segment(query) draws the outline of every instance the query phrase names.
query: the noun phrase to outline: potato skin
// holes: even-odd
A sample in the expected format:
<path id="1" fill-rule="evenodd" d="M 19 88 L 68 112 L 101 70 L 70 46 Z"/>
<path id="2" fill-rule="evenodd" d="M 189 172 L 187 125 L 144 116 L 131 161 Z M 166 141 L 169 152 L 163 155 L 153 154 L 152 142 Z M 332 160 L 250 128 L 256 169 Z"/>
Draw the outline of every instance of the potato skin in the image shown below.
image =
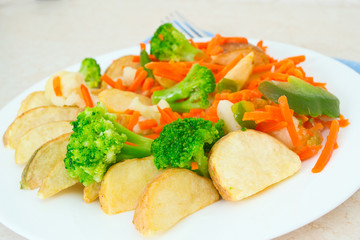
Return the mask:
<path id="1" fill-rule="evenodd" d="M 149 235 L 169 229 L 179 221 L 189 215 L 219 200 L 219 194 L 209 178 L 202 177 L 191 171 L 186 169 L 180 169 L 176 168 L 166 170 L 148 185 L 141 195 L 136 206 L 133 222 L 137 230 L 144 235 Z"/>
<path id="2" fill-rule="evenodd" d="M 19 110 L 17 114 L 17 116 L 18 116 L 27 111 L 31 109 L 43 106 L 49 106 L 53 104 L 46 99 L 45 94 L 45 92 L 43 91 L 37 91 L 28 95 L 22 102 Z"/>
<path id="3" fill-rule="evenodd" d="M 301 168 L 301 162 L 298 156 L 278 140 L 264 133 L 253 130 L 248 130 L 244 131 L 236 131 L 230 133 L 218 141 L 213 147 L 210 154 L 209 163 L 209 172 L 215 186 L 218 190 L 221 196 L 226 200 L 233 201 L 237 201 L 252 195 L 296 173 Z"/>

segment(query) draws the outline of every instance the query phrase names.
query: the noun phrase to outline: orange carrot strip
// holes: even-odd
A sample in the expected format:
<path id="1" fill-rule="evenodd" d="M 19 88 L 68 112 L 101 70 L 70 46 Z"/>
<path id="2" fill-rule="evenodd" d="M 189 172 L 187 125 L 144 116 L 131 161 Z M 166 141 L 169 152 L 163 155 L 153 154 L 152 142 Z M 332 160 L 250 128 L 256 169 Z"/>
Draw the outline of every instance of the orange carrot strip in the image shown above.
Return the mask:
<path id="1" fill-rule="evenodd" d="M 141 52 L 142 50 L 146 50 L 146 44 L 144 43 L 140 43 L 140 48 Z"/>
<path id="2" fill-rule="evenodd" d="M 316 155 L 318 152 L 322 147 L 322 145 L 316 145 L 312 146 L 307 146 L 302 149 L 298 152 L 297 153 L 300 158 L 302 161 L 310 158 Z"/>
<path id="3" fill-rule="evenodd" d="M 127 109 L 123 112 L 126 114 L 132 115 L 134 112 L 134 110 L 128 109 Z"/>
<path id="4" fill-rule="evenodd" d="M 124 88 L 123 84 L 122 79 L 118 78 L 118 79 L 115 84 L 115 88 L 120 89 L 118 90 L 123 90 Z"/>
<path id="5" fill-rule="evenodd" d="M 191 170 L 197 170 L 199 168 L 197 163 L 195 162 L 191 162 Z"/>
<path id="6" fill-rule="evenodd" d="M 160 114 L 161 114 L 160 123 L 160 124 L 164 125 L 162 124 L 168 124 L 172 122 L 173 120 L 174 119 L 170 116 L 169 116 L 167 112 L 166 112 L 158 106 L 157 107 L 157 108 Z"/>
<path id="7" fill-rule="evenodd" d="M 135 126 L 138 122 L 139 121 L 140 113 L 138 111 L 134 111 L 134 113 L 133 113 L 131 118 L 130 119 L 129 124 L 128 122 L 127 128 L 132 131 Z"/>
<path id="8" fill-rule="evenodd" d="M 321 153 L 320 156 L 312 170 L 313 173 L 318 173 L 322 171 L 327 164 L 330 159 L 334 149 L 336 142 L 339 130 L 339 123 L 337 120 L 333 120 L 331 123 L 329 135 L 328 136 L 324 148 Z"/>
<path id="9" fill-rule="evenodd" d="M 90 95 L 90 93 L 87 87 L 83 84 L 82 83 L 80 87 L 82 95 L 82 96 L 85 102 L 86 106 L 91 108 L 94 107 L 94 104 Z"/>
<path id="10" fill-rule="evenodd" d="M 265 132 L 266 133 L 276 131 L 288 126 L 287 122 L 282 121 L 280 122 L 262 122 L 257 125 L 255 129 L 259 131 Z"/>
<path id="11" fill-rule="evenodd" d="M 293 61 L 295 65 L 300 64 L 298 63 L 304 62 L 306 58 L 305 59 L 305 55 L 301 55 L 297 56 L 286 58 Z"/>
<path id="12" fill-rule="evenodd" d="M 162 42 L 164 38 L 162 34 L 159 34 L 158 37 L 159 37 Z"/>
<path id="13" fill-rule="evenodd" d="M 227 43 L 248 43 L 248 42 L 247 38 L 241 37 L 221 37 L 220 43 L 222 44 Z"/>
<path id="14" fill-rule="evenodd" d="M 300 143 L 300 139 L 295 127 L 295 125 L 292 116 L 293 115 L 290 110 L 287 99 L 285 95 L 284 95 L 280 97 L 279 98 L 278 100 L 281 111 L 283 117 L 287 123 L 287 129 L 294 147 L 298 146 Z"/>
<path id="15" fill-rule="evenodd" d="M 140 56 L 136 55 L 135 54 L 132 58 L 132 62 L 140 62 Z"/>
<path id="16" fill-rule="evenodd" d="M 163 125 L 162 125 L 160 126 L 159 126 L 152 128 L 152 131 L 155 133 L 160 133 L 162 131 L 163 127 Z"/>
<path id="17" fill-rule="evenodd" d="M 221 53 L 223 50 L 220 45 L 221 38 L 222 38 L 220 34 L 217 34 L 209 41 L 206 52 L 209 55 L 215 55 Z"/>
<path id="18" fill-rule="evenodd" d="M 170 116 L 172 120 L 173 121 L 174 121 L 178 119 L 178 116 L 174 113 L 176 112 L 173 112 L 171 108 L 164 108 L 163 111 L 167 113 L 169 117 Z"/>
<path id="19" fill-rule="evenodd" d="M 339 126 L 343 128 L 349 125 L 350 123 L 348 119 L 344 119 L 346 118 L 341 114 L 340 115 Z"/>
<path id="20" fill-rule="evenodd" d="M 155 139 L 159 137 L 161 135 L 157 134 L 151 134 L 143 136 L 154 140 Z"/>
<path id="21" fill-rule="evenodd" d="M 149 120 L 139 121 L 139 128 L 142 130 L 147 130 L 152 128 L 158 126 L 158 124 L 156 120 L 155 119 L 151 119 Z"/>
<path id="22" fill-rule="evenodd" d="M 108 75 L 104 74 L 101 76 L 101 80 L 108 84 L 110 87 L 115 88 L 116 88 L 116 82 L 111 79 Z"/>
<path id="23" fill-rule="evenodd" d="M 261 40 L 257 43 L 257 47 L 258 47 L 265 52 L 267 48 L 266 46 L 263 46 L 263 40 Z"/>
<path id="24" fill-rule="evenodd" d="M 258 123 L 265 121 L 275 121 L 282 120 L 277 118 L 279 117 L 275 114 L 270 112 L 258 111 L 254 111 L 252 112 L 245 112 L 243 116 L 243 121 L 247 121 L 252 120 Z"/>
<path id="25" fill-rule="evenodd" d="M 145 92 L 151 89 L 154 83 L 154 80 L 151 78 L 146 78 L 142 87 L 142 92 Z"/>
<path id="26" fill-rule="evenodd" d="M 128 90 L 131 91 L 136 91 L 141 85 L 145 79 L 147 75 L 147 72 L 141 67 L 139 67 L 136 74 L 134 79 L 130 86 L 129 86 Z"/>
<path id="27" fill-rule="evenodd" d="M 153 70 L 153 74 L 157 76 L 167 78 L 175 81 L 178 82 L 182 81 L 186 75 L 176 74 L 173 72 L 164 69 L 160 69 L 156 68 L 154 69 Z"/>
<path id="28" fill-rule="evenodd" d="M 125 142 L 125 144 L 132 146 L 137 146 L 137 144 L 130 142 Z"/>
<path id="29" fill-rule="evenodd" d="M 61 84 L 61 78 L 59 76 L 55 76 L 53 79 L 53 88 L 56 96 L 62 96 L 63 94 L 62 95 Z"/>
<path id="30" fill-rule="evenodd" d="M 215 77 L 216 82 L 219 82 L 233 67 L 243 58 L 243 54 L 241 53 L 227 65 L 218 73 Z"/>
<path id="31" fill-rule="evenodd" d="M 163 87 L 161 86 L 155 86 L 157 87 L 153 87 L 150 91 L 152 93 L 156 91 L 164 90 L 163 89 Z"/>
<path id="32" fill-rule="evenodd" d="M 271 70 L 274 64 L 273 63 L 269 63 L 269 64 L 254 66 L 252 73 L 258 73 L 262 72 L 269 71 Z"/>

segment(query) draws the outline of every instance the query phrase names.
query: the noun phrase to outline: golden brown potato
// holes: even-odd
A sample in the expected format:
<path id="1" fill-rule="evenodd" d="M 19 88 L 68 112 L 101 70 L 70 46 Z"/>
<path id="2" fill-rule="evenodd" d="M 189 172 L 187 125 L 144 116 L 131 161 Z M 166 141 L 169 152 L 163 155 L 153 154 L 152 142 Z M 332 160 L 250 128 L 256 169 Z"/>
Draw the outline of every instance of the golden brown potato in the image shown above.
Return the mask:
<path id="1" fill-rule="evenodd" d="M 131 159 L 115 164 L 108 170 L 103 179 L 100 190 L 99 197 L 100 204 L 103 211 L 108 214 L 115 214 L 126 211 L 134 210 L 137 201 L 142 191 L 160 172 L 153 163 L 153 157 L 152 156 L 140 159 Z"/>
<path id="2" fill-rule="evenodd" d="M 78 181 L 78 180 L 70 177 L 67 172 L 66 168 L 65 167 L 64 161 L 59 161 L 44 180 L 38 192 L 38 197 L 42 199 L 44 199 L 54 195 L 59 192 L 72 186 L 79 182 Z"/>
<path id="3" fill-rule="evenodd" d="M 34 128 L 29 131 L 23 136 L 21 138 L 17 147 L 15 151 L 15 162 L 18 164 L 22 164 L 27 162 L 33 155 L 37 149 L 47 142 L 60 136 L 66 133 L 70 133 L 72 130 L 72 126 L 69 121 L 59 121 L 55 122 L 52 122 L 44 124 Z"/>
<path id="4" fill-rule="evenodd" d="M 215 186 L 219 190 L 220 194 L 225 200 L 234 201 L 240 200 L 256 193 L 296 173 L 301 168 L 301 162 L 297 154 L 288 149 L 287 147 L 276 139 L 264 133 L 253 130 L 248 130 L 244 131 L 236 131 L 230 133 L 218 141 L 213 147 L 210 154 L 209 163 L 209 172 Z"/>
<path id="5" fill-rule="evenodd" d="M 66 155 L 67 147 L 69 139 L 71 133 L 67 133 L 56 138 L 46 143 L 39 148 L 34 154 L 28 162 L 22 173 L 21 185 L 21 189 L 29 189 L 31 190 L 40 187 L 43 181 L 59 161 L 63 161 Z"/>
<path id="6" fill-rule="evenodd" d="M 51 102 L 49 102 L 45 96 L 45 92 L 43 91 L 37 91 L 28 95 L 22 102 L 19 110 L 17 114 L 17 116 L 18 116 L 27 111 L 31 109 L 43 106 L 48 106 L 52 105 Z"/>
<path id="7" fill-rule="evenodd" d="M 31 129 L 46 123 L 65 120 L 70 121 L 76 119 L 77 116 L 81 109 L 77 107 L 67 107 L 47 106 L 32 109 L 28 111 L 17 117 L 14 121 L 8 128 L 3 137 L 3 142 L 5 147 L 13 148 L 17 147 L 22 136 L 27 133 Z"/>
<path id="8" fill-rule="evenodd" d="M 215 202 L 219 199 L 219 195 L 210 179 L 202 177 L 191 171 L 186 169 L 168 169 L 152 181 L 145 189 L 138 201 L 135 211 L 133 222 L 137 230 L 144 235 L 148 235 L 167 230 L 179 221 L 189 215 Z"/>
<path id="9" fill-rule="evenodd" d="M 133 57 L 133 55 L 128 55 L 119 58 L 113 61 L 113 63 L 109 66 L 105 72 L 111 79 L 115 80 L 123 75 L 123 68 L 124 66 L 128 66 L 134 68 L 138 68 L 140 65 L 140 63 L 134 62 L 132 61 Z"/>
<path id="10" fill-rule="evenodd" d="M 158 76 L 155 75 L 155 79 L 159 84 L 165 88 L 168 88 L 176 84 L 177 84 L 177 82 L 170 79 Z"/>
<path id="11" fill-rule="evenodd" d="M 217 55 L 212 58 L 213 62 L 218 64 L 225 65 L 229 64 L 229 63 L 241 53 L 245 56 L 251 52 L 253 51 L 255 53 L 254 62 L 255 66 L 269 63 L 269 61 L 268 57 L 264 51 L 263 51 L 259 48 L 251 44 L 241 43 L 227 43 L 223 45 L 222 44 L 223 52 Z"/>
<path id="12" fill-rule="evenodd" d="M 134 100 L 137 96 L 141 102 L 146 105 L 150 105 L 152 104 L 151 99 L 143 95 L 132 92 L 127 91 L 123 91 L 116 89 L 109 89 L 102 91 L 98 96 L 100 102 L 104 103 L 107 108 L 109 112 L 117 113 L 121 113 L 128 109 L 133 99 Z"/>
<path id="13" fill-rule="evenodd" d="M 95 201 L 98 197 L 99 196 L 99 192 L 101 184 L 101 183 L 94 182 L 93 184 L 89 185 L 84 187 L 83 192 L 83 199 L 86 203 L 90 203 Z"/>

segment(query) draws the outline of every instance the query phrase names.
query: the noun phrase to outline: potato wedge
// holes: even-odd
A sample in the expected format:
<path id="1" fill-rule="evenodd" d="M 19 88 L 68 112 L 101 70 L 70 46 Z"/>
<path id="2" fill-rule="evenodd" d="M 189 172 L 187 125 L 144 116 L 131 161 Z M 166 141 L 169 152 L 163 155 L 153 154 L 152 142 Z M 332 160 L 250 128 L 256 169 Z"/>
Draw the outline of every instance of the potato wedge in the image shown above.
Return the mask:
<path id="1" fill-rule="evenodd" d="M 168 169 L 152 181 L 146 188 L 139 199 L 135 210 L 133 222 L 137 230 L 144 235 L 148 235 L 167 230 L 179 221 L 189 215 L 215 202 L 219 199 L 219 194 L 209 178 L 202 177 L 191 171 L 186 169 Z"/>
<path id="2" fill-rule="evenodd" d="M 17 114 L 17 116 L 18 116 L 27 111 L 31 109 L 43 106 L 48 106 L 52 105 L 52 103 L 48 101 L 48 100 L 45 96 L 45 92 L 43 91 L 37 91 L 28 95 L 22 102 L 19 110 Z"/>
<path id="3" fill-rule="evenodd" d="M 140 63 L 131 61 L 133 60 L 133 55 L 126 55 L 128 56 L 123 56 L 117 59 L 109 66 L 105 72 L 109 77 L 115 80 L 121 76 L 122 76 L 123 72 L 123 66 L 128 66 L 134 68 L 138 68 L 140 65 Z"/>
<path id="4" fill-rule="evenodd" d="M 43 181 L 59 161 L 63 161 L 66 155 L 67 147 L 69 139 L 71 133 L 67 133 L 56 138 L 48 142 L 43 145 L 36 151 L 28 162 L 22 173 L 21 185 L 21 189 L 28 189 L 32 190 L 41 186 Z"/>
<path id="5" fill-rule="evenodd" d="M 101 185 L 101 183 L 94 182 L 94 183 L 85 187 L 84 186 L 83 193 L 83 200 L 86 202 L 84 203 L 89 203 L 93 202 L 99 197 L 99 193 Z"/>
<path id="6" fill-rule="evenodd" d="M 15 151 L 15 162 L 18 164 L 22 164 L 27 162 L 33 155 L 37 149 L 47 142 L 58 137 L 63 134 L 72 132 L 72 126 L 69 121 L 58 121 L 56 122 L 52 122 L 44 124 L 34 128 L 29 131 L 23 136 L 21 138 L 17 147 Z"/>
<path id="7" fill-rule="evenodd" d="M 157 169 L 153 162 L 153 157 L 151 156 L 140 159 L 131 159 L 115 164 L 108 170 L 103 179 L 100 190 L 99 197 L 100 204 L 103 211 L 108 214 L 115 214 L 126 211 L 134 210 L 138 199 L 143 190 L 161 171 Z"/>
<path id="8" fill-rule="evenodd" d="M 44 199 L 54 195 L 59 192 L 72 186 L 79 182 L 78 181 L 78 180 L 70 177 L 67 172 L 66 168 L 65 167 L 64 161 L 59 161 L 44 180 L 38 192 L 38 196 L 40 199 Z"/>
<path id="9" fill-rule="evenodd" d="M 245 56 L 251 52 L 253 51 L 255 54 L 254 58 L 254 62 L 255 66 L 269 63 L 269 59 L 265 52 L 263 51 L 259 48 L 251 44 L 241 43 L 227 43 L 223 45 L 222 44 L 223 52 L 217 55 L 212 57 L 213 62 L 217 64 L 226 65 L 228 64 L 234 59 L 241 53 Z"/>
<path id="10" fill-rule="evenodd" d="M 167 78 L 162 77 L 155 75 L 155 79 L 159 84 L 165 88 L 168 88 L 176 84 L 177 84 L 177 82 Z"/>
<path id="11" fill-rule="evenodd" d="M 14 121 L 8 128 L 3 137 L 3 142 L 5 147 L 13 148 L 17 147 L 22 136 L 27 133 L 31 129 L 46 123 L 57 121 L 67 120 L 70 121 L 76 119 L 77 116 L 81 109 L 77 107 L 67 107 L 47 106 L 32 109 L 28 111 L 17 117 Z"/>
<path id="12" fill-rule="evenodd" d="M 223 78 L 230 79 L 234 81 L 235 81 L 239 88 L 240 89 L 244 88 L 243 87 L 247 82 L 252 72 L 254 65 L 254 52 L 250 52 L 250 53 L 240 60 Z"/>
<path id="13" fill-rule="evenodd" d="M 218 141 L 213 147 L 210 154 L 209 163 L 209 172 L 215 186 L 219 191 L 221 196 L 226 200 L 233 201 L 237 201 L 252 195 L 296 173 L 301 168 L 301 162 L 297 154 L 288 149 L 284 144 L 267 134 L 253 130 L 247 130 L 245 131 L 236 131 L 230 133 Z"/>
<path id="14" fill-rule="evenodd" d="M 132 92 L 127 91 L 123 91 L 116 89 L 109 89 L 102 91 L 98 96 L 100 102 L 104 103 L 107 108 L 109 112 L 116 113 L 122 113 L 126 110 L 127 110 L 133 99 L 137 98 L 138 97 L 141 102 L 146 105 L 151 105 L 152 103 L 151 99 L 143 95 Z"/>

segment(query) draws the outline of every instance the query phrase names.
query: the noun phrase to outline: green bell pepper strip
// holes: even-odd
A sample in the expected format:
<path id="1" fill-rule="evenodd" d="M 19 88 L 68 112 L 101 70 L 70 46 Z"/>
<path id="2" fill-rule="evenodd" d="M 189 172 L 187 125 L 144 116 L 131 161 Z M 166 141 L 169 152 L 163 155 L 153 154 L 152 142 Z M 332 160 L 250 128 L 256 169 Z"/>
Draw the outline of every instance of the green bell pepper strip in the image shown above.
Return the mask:
<path id="1" fill-rule="evenodd" d="M 142 51 L 141 49 L 140 56 L 140 64 L 147 73 L 148 74 L 147 77 L 154 79 L 154 76 L 152 70 L 145 67 L 146 64 L 150 62 L 151 62 L 151 60 L 147 52 L 143 49 Z"/>
<path id="2" fill-rule="evenodd" d="M 255 107 L 253 103 L 248 101 L 241 101 L 237 103 L 236 103 L 230 107 L 234 115 L 235 120 L 238 122 L 241 127 L 244 127 L 250 129 L 255 129 L 256 125 L 255 121 L 250 120 L 246 121 L 242 121 L 244 113 L 247 112 L 255 111 Z"/>

